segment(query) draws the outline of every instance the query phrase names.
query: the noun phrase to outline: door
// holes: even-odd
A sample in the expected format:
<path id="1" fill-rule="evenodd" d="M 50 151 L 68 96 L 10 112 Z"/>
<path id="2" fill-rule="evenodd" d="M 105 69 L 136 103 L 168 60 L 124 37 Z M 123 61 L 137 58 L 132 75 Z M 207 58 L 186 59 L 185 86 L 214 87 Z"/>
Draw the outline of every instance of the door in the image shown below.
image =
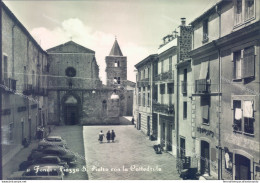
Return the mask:
<path id="1" fill-rule="evenodd" d="M 162 122 L 162 126 L 161 137 L 161 143 L 164 148 L 165 146 L 165 139 L 166 141 L 165 136 L 165 124 L 166 123 Z"/>
<path id="2" fill-rule="evenodd" d="M 244 156 L 237 154 L 235 156 L 235 165 L 236 167 L 235 172 L 236 170 L 235 175 L 235 179 L 238 180 L 251 180 L 250 167 L 250 159 L 249 159 Z"/>
<path id="3" fill-rule="evenodd" d="M 152 118 L 152 132 L 153 140 L 157 140 L 157 128 L 158 130 L 157 125 L 158 127 L 157 121 L 158 123 L 157 116 L 158 118 L 157 114 L 153 113 Z"/>
<path id="4" fill-rule="evenodd" d="M 31 119 L 28 120 L 29 126 L 29 139 L 31 142 L 32 134 L 32 126 Z"/>
<path id="5" fill-rule="evenodd" d="M 183 158 L 185 157 L 186 150 L 185 143 L 185 138 L 182 138 L 181 136 L 180 141 L 180 157 Z"/>
<path id="6" fill-rule="evenodd" d="M 172 151 L 172 124 L 168 123 L 167 134 L 167 151 Z"/>
<path id="7" fill-rule="evenodd" d="M 67 105 L 65 108 L 65 124 L 70 125 L 74 125 L 78 123 L 78 110 L 77 106 L 71 105 Z"/>
<path id="8" fill-rule="evenodd" d="M 209 165 L 210 161 L 209 163 L 210 156 L 209 151 L 209 143 L 205 141 L 201 141 L 201 174 L 205 174 L 208 173 L 209 175 L 210 171 L 210 163 Z"/>
<path id="9" fill-rule="evenodd" d="M 147 116 L 147 136 L 150 136 L 150 116 Z"/>
<path id="10" fill-rule="evenodd" d="M 141 128 L 141 114 L 139 112 L 138 123 L 138 130 L 142 129 Z"/>

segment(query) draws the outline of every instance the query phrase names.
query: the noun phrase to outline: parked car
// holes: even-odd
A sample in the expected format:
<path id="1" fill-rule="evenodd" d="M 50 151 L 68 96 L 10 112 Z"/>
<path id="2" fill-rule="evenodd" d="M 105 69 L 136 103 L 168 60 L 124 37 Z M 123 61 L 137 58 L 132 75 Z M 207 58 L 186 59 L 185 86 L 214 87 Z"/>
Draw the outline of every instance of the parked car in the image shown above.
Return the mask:
<path id="1" fill-rule="evenodd" d="M 43 157 L 48 155 L 51 156 L 57 156 L 62 160 L 66 162 L 67 162 L 68 165 L 72 166 L 76 164 L 77 163 L 76 159 L 77 159 L 75 155 L 72 153 L 67 150 L 69 149 L 65 149 L 57 147 L 49 147 L 45 149 L 44 149 L 41 151 L 32 151 L 28 158 L 28 160 L 35 160 Z"/>
<path id="2" fill-rule="evenodd" d="M 43 166 L 39 165 L 32 165 L 25 171 L 19 171 L 15 172 L 8 177 L 9 180 L 63 180 L 63 177 L 64 175 L 62 171 L 62 167 L 57 165 L 45 165 Z"/>
<path id="3" fill-rule="evenodd" d="M 43 149 L 47 147 L 53 146 L 57 146 L 67 148 L 67 144 L 65 140 L 59 136 L 50 136 L 46 138 L 39 142 L 38 147 L 38 149 Z"/>
<path id="4" fill-rule="evenodd" d="M 22 162 L 19 166 L 19 171 L 26 170 L 29 166 L 34 165 L 40 165 L 49 164 L 58 165 L 64 167 L 65 169 L 69 168 L 68 164 L 66 163 L 68 162 L 62 161 L 61 160 L 58 156 L 43 156 L 45 157 L 41 157 L 41 158 L 29 161 L 26 161 Z"/>

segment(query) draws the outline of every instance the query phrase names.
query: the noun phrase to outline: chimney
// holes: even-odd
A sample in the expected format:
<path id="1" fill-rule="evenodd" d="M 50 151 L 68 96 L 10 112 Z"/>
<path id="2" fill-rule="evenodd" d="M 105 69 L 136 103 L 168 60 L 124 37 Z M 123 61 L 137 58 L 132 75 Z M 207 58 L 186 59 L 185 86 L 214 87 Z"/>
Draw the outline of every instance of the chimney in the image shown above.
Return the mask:
<path id="1" fill-rule="evenodd" d="M 181 26 L 185 26 L 186 24 L 186 18 L 181 18 Z"/>

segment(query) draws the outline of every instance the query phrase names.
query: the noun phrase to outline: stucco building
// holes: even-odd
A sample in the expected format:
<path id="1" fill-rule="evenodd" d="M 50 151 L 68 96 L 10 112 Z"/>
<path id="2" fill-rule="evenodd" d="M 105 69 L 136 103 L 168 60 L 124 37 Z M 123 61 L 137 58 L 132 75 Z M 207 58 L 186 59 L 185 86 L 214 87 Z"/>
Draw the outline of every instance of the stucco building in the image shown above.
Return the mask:
<path id="1" fill-rule="evenodd" d="M 157 62 L 158 60 L 157 54 L 153 54 L 144 59 L 134 66 L 137 68 L 137 73 L 138 73 L 136 89 L 137 95 L 136 100 L 137 98 L 136 113 L 137 125 L 137 129 L 141 130 L 148 136 L 153 140 L 157 140 L 157 136 L 158 126 L 157 121 L 153 121 L 153 110 L 152 112 L 153 104 L 152 96 L 153 90 L 153 66 L 154 62 Z"/>
<path id="2" fill-rule="evenodd" d="M 3 80 L 1 82 L 2 107 L 1 112 L 1 123 L 2 127 L 1 131 L 2 141 L 2 167 L 22 148 L 22 142 L 25 137 L 28 141 L 33 140 L 36 136 L 37 127 L 44 126 L 48 123 L 48 118 L 47 81 L 48 67 L 47 54 L 37 43 L 22 24 L 8 8 L 3 2 L 2 5 L 2 47 L 3 55 L 2 70 L 1 72 Z"/>
<path id="3" fill-rule="evenodd" d="M 196 121 L 194 130 L 196 138 L 196 153 L 200 160 L 198 163 L 199 172 L 207 177 L 210 176 L 221 179 L 235 179 L 239 180 L 252 179 L 259 179 L 260 169 L 259 160 L 260 156 L 259 117 L 259 66 L 260 14 L 260 5 L 258 0 L 235 0 L 233 1 L 220 1 L 191 23 L 194 29 L 193 35 L 193 50 L 191 51 L 193 78 L 194 76 L 194 89 L 192 97 L 192 102 L 194 106 L 194 114 L 192 120 Z"/>

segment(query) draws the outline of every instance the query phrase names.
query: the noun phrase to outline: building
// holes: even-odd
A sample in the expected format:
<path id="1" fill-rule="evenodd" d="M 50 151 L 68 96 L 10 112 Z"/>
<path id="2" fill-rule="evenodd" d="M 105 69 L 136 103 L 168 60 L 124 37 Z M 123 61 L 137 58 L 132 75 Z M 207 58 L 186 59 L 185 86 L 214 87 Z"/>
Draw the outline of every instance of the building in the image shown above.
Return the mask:
<path id="1" fill-rule="evenodd" d="M 135 85 L 135 83 L 127 80 L 127 57 L 123 55 L 117 40 L 116 38 L 115 41 L 108 57 L 107 55 L 105 59 L 106 61 L 107 85 L 107 87 L 116 88 L 120 90 L 120 116 L 131 116 L 133 115 L 132 110 L 133 112 L 133 92 Z"/>
<path id="2" fill-rule="evenodd" d="M 176 64 L 177 70 L 177 82 L 178 84 L 176 88 L 177 97 L 176 102 L 176 106 L 177 124 L 176 124 L 178 132 L 178 160 L 183 161 L 183 159 L 190 159 L 192 164 L 191 163 L 191 167 L 197 167 L 197 160 L 195 154 L 195 145 L 194 132 L 192 133 L 193 129 L 194 121 L 192 121 L 192 112 L 194 108 L 192 104 L 192 90 L 193 92 L 192 76 L 191 59 L 183 59 L 185 60 L 181 60 Z M 190 50 L 191 48 L 191 43 L 190 45 Z"/>
<path id="3" fill-rule="evenodd" d="M 48 121 L 47 77 L 48 73 L 48 67 L 47 54 L 37 43 L 22 24 L 8 8 L 3 2 L 2 5 L 2 39 L 3 61 L 1 74 L 3 79 L 1 82 L 2 107 L 1 112 L 1 121 L 2 127 L 1 131 L 2 141 L 2 167 L 22 148 L 23 141 L 25 138 L 30 141 L 36 138 L 37 128 L 46 125 Z"/>
<path id="4" fill-rule="evenodd" d="M 164 43 L 159 47 L 158 52 L 158 62 L 154 66 L 154 83 L 153 102 L 154 100 L 153 109 L 153 120 L 158 122 L 158 143 L 162 144 L 165 150 L 171 152 L 175 156 L 181 153 L 179 145 L 181 140 L 179 137 L 179 132 L 181 131 L 179 128 L 179 123 L 182 123 L 182 119 L 179 119 L 177 111 L 179 107 L 177 102 L 179 102 L 178 97 L 179 97 L 176 91 L 178 91 L 179 84 L 177 79 L 178 77 L 176 66 L 179 62 L 183 61 L 187 58 L 189 58 L 188 52 L 191 50 L 191 36 L 192 34 L 191 27 L 186 25 L 186 18 L 181 18 L 181 24 L 178 28 L 178 30 L 173 31 L 173 35 L 168 35 L 163 38 Z M 182 130 L 186 130 L 185 128 Z"/>
<path id="5" fill-rule="evenodd" d="M 99 69 L 95 57 L 95 52 L 72 41 L 66 43 L 47 50 L 49 63 L 50 63 L 49 88 L 49 117 L 50 123 L 55 124 L 71 125 L 78 124 L 93 124 L 112 123 L 117 124 L 120 113 L 120 108 L 119 101 L 121 101 L 118 95 L 121 91 L 121 89 L 103 86 L 99 78 Z"/>
<path id="6" fill-rule="evenodd" d="M 158 126 L 157 121 L 153 121 L 153 110 L 152 112 L 153 104 L 152 100 L 153 86 L 153 66 L 154 62 L 157 62 L 158 60 L 157 54 L 153 54 L 144 59 L 137 64 L 135 66 L 137 70 L 138 75 L 136 89 L 137 95 L 136 99 L 137 99 L 135 118 L 138 119 L 137 122 L 137 129 L 141 130 L 150 138 L 154 140 L 157 140 L 157 136 Z"/>
<path id="7" fill-rule="evenodd" d="M 258 133 L 260 129 L 259 116 L 259 71 L 260 51 L 259 47 L 260 35 L 260 2 L 256 0 L 242 0 L 226 1 L 222 0 L 190 23 L 193 27 L 193 49 L 190 53 L 192 60 L 192 65 L 194 88 L 192 96 L 192 102 L 194 115 L 192 117 L 196 128 L 192 131 L 195 133 L 196 143 L 195 151 L 200 160 L 198 163 L 198 167 L 201 174 L 210 176 L 220 179 L 255 180 L 260 178 L 260 137 Z"/>

